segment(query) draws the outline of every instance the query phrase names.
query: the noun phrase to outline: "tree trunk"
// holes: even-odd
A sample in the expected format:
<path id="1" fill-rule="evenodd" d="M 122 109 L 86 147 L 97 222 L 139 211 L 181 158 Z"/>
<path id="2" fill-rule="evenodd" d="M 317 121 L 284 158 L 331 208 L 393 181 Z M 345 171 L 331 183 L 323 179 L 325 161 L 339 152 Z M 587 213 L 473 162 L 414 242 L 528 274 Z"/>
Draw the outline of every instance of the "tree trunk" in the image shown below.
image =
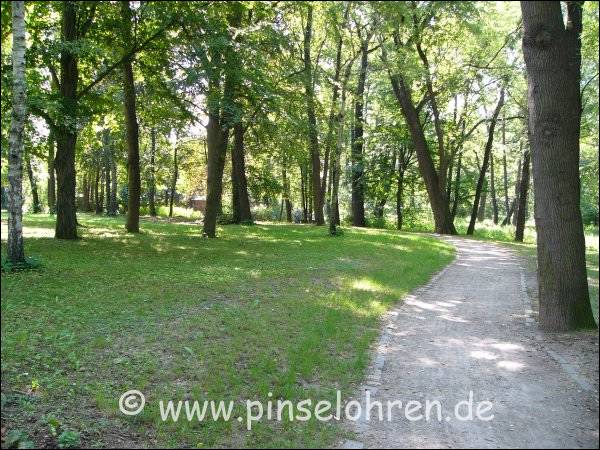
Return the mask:
<path id="1" fill-rule="evenodd" d="M 117 178 L 117 165 L 115 159 L 114 153 L 114 149 L 111 145 L 110 154 L 111 158 L 110 160 L 111 182 L 111 195 L 109 200 L 110 206 L 110 210 L 109 215 L 114 216 L 118 214 L 119 210 L 117 196 L 118 181 Z"/>
<path id="2" fill-rule="evenodd" d="M 56 185 L 54 164 L 55 152 L 54 145 L 55 147 L 55 142 L 54 137 L 52 131 L 50 131 L 48 139 L 48 155 L 47 159 L 48 181 L 47 188 L 48 192 L 47 196 L 48 202 L 48 209 L 50 214 L 55 214 L 56 210 Z"/>
<path id="3" fill-rule="evenodd" d="M 24 263 L 25 259 L 22 224 L 22 207 L 23 203 L 22 182 L 24 143 L 24 128 L 27 112 L 27 100 L 25 70 L 25 53 L 26 49 L 25 30 L 25 9 L 23 1 L 14 1 L 12 6 L 13 45 L 12 52 L 13 97 L 11 121 L 9 136 L 9 172 L 8 176 L 9 182 L 9 188 L 7 256 L 8 261 L 15 264 Z"/>
<path id="4" fill-rule="evenodd" d="M 362 227 L 366 226 L 364 206 L 364 135 L 364 107 L 365 85 L 368 68 L 368 51 L 369 39 L 363 39 L 361 43 L 361 57 L 360 68 L 355 96 L 354 115 L 354 124 L 352 138 L 351 153 L 352 175 L 352 222 L 353 226 Z"/>
<path id="5" fill-rule="evenodd" d="M 495 186 L 495 180 L 494 161 L 493 148 L 490 154 L 490 163 L 489 161 L 490 169 L 490 191 L 492 207 L 493 221 L 494 224 L 498 224 L 499 211 L 498 210 L 498 205 Z"/>
<path id="6" fill-rule="evenodd" d="M 245 170 L 245 157 L 244 136 L 245 132 L 242 122 L 237 122 L 234 127 L 234 140 L 231 154 L 232 162 L 232 183 L 233 223 L 252 223 L 252 219 Z"/>
<path id="7" fill-rule="evenodd" d="M 580 95 L 582 10 L 582 2 L 568 2 L 566 28 L 559 2 L 528 2 L 521 2 L 523 17 L 523 50 L 528 82 L 528 103 L 535 198 L 535 212 L 537 239 L 540 326 L 549 331 L 566 331 L 581 328 L 597 328 L 590 305 L 585 254 L 585 243 L 580 205 L 580 137 L 581 99 Z"/>
<path id="8" fill-rule="evenodd" d="M 320 174 L 321 168 L 317 125 L 315 107 L 315 96 L 313 84 L 313 73 L 311 57 L 311 49 L 313 18 L 313 6 L 309 3 L 308 8 L 307 22 L 304 34 L 304 43 L 303 47 L 304 55 L 304 79 L 305 95 L 308 123 L 308 137 L 312 168 L 312 200 L 314 207 L 315 221 L 316 225 L 324 225 L 323 204 L 323 196 L 321 192 L 321 179 Z"/>
<path id="9" fill-rule="evenodd" d="M 87 172 L 84 172 L 83 177 L 82 188 L 83 194 L 82 207 L 83 211 L 89 211 L 90 207 L 90 183 L 89 176 Z"/>
<path id="10" fill-rule="evenodd" d="M 451 212 L 452 221 L 456 217 L 460 194 L 461 171 L 462 167 L 462 151 L 459 155 L 458 159 L 456 177 L 454 183 L 454 197 Z"/>
<path id="11" fill-rule="evenodd" d="M 503 182 L 504 194 L 505 212 L 507 216 L 510 208 L 510 203 L 508 191 L 508 183 L 507 162 L 506 149 L 507 148 L 503 147 Z M 503 135 L 504 133 L 504 126 L 503 124 Z M 504 120 L 503 123 L 504 125 Z"/>
<path id="12" fill-rule="evenodd" d="M 99 187 L 100 192 L 99 193 L 98 200 L 96 206 L 96 214 L 102 214 L 104 210 L 105 196 L 104 188 L 105 186 L 104 182 L 105 170 L 101 167 L 99 167 L 98 179 Z"/>
<path id="13" fill-rule="evenodd" d="M 216 237 L 216 230 L 217 218 L 221 210 L 221 204 L 223 185 L 223 175 L 229 138 L 229 128 L 237 122 L 236 117 L 238 107 L 235 103 L 235 92 L 240 82 L 238 68 L 240 64 L 239 58 L 234 45 L 235 37 L 230 36 L 231 40 L 229 47 L 223 52 L 215 52 L 210 56 L 216 60 L 223 58 L 228 70 L 225 71 L 225 79 L 221 97 L 220 74 L 212 74 L 208 81 L 208 92 L 209 98 L 217 96 L 222 100 L 218 102 L 209 102 L 207 131 L 207 198 L 204 218 L 203 235 L 210 238 Z M 242 21 L 243 9 L 240 3 L 235 3 L 233 12 L 228 19 L 229 28 L 233 30 L 239 29 Z"/>
<path id="14" fill-rule="evenodd" d="M 301 192 L 302 214 L 302 222 L 307 224 L 308 220 L 308 209 L 306 189 L 306 171 L 304 163 L 300 163 L 301 185 Z"/>
<path id="15" fill-rule="evenodd" d="M 479 209 L 477 215 L 477 221 L 482 223 L 485 219 L 486 213 L 487 200 L 488 186 L 488 180 L 484 178 L 484 185 L 482 191 Z"/>
<path id="16" fill-rule="evenodd" d="M 493 174 L 492 170 L 493 164 L 493 157 L 492 153 L 494 134 L 496 123 L 501 109 L 504 103 L 504 91 L 502 88 L 498 103 L 491 119 L 488 131 L 488 137 L 485 148 L 483 160 L 476 188 L 475 196 L 470 221 L 467 232 L 468 235 L 473 235 L 477 218 L 478 209 L 485 177 L 485 173 L 487 172 L 488 164 L 491 164 L 491 182 L 493 187 Z M 495 215 L 495 223 L 497 223 L 497 209 Z"/>
<path id="17" fill-rule="evenodd" d="M 396 203 L 397 227 L 398 230 L 402 230 L 403 226 L 403 211 L 404 203 L 403 205 L 404 187 L 404 168 L 401 163 L 399 166 L 397 177 Z"/>
<path id="18" fill-rule="evenodd" d="M 415 148 L 420 173 L 425 183 L 434 218 L 436 232 L 442 234 L 457 234 L 451 217 L 448 200 L 442 192 L 446 185 L 441 185 L 427 142 L 422 125 L 420 122 L 416 108 L 412 100 L 410 92 L 402 77 L 398 75 L 391 75 L 390 77 L 394 93 L 399 103 L 408 126 Z"/>
<path id="19" fill-rule="evenodd" d="M 35 214 L 41 213 L 42 209 L 39 198 L 37 183 L 31 162 L 31 156 L 30 152 L 25 152 L 25 159 L 28 176 L 32 197 L 32 212 Z"/>
<path id="20" fill-rule="evenodd" d="M 75 152 L 77 133 L 76 128 L 78 99 L 77 101 L 78 67 L 75 51 L 77 36 L 77 6 L 75 2 L 65 1 L 63 5 L 61 31 L 62 46 L 60 60 L 61 73 L 60 80 L 61 107 L 66 117 L 57 125 L 54 131 L 57 143 L 57 151 L 55 161 L 57 188 L 56 210 L 57 210 L 55 237 L 59 239 L 77 239 L 77 225 L 75 195 L 76 185 Z"/>
<path id="21" fill-rule="evenodd" d="M 517 170 L 517 178 L 515 184 L 514 201 L 515 203 L 512 220 L 512 224 L 516 226 L 517 220 L 517 213 L 519 206 L 519 197 L 521 181 L 522 165 L 522 158 L 519 158 Z M 522 150 L 523 146 L 521 141 L 520 146 L 520 154 L 523 154 Z"/>
<path id="22" fill-rule="evenodd" d="M 139 223 L 141 184 L 140 175 L 139 146 L 139 132 L 136 109 L 136 98 L 133 69 L 132 64 L 132 57 L 127 57 L 123 63 L 123 80 L 124 102 L 125 120 L 127 135 L 128 159 L 127 167 L 128 169 L 128 200 L 126 228 L 128 232 L 139 233 Z M 121 7 L 123 35 L 126 42 L 133 42 L 132 29 L 132 14 L 128 0 L 121 1 Z"/>
<path id="23" fill-rule="evenodd" d="M 516 213 L 516 226 L 515 241 L 519 242 L 523 242 L 524 238 L 524 232 L 527 215 L 527 206 L 529 186 L 530 176 L 530 151 L 526 149 L 523 159 L 522 171 L 520 177 L 521 181 L 520 181 L 517 212 Z"/>
<path id="24" fill-rule="evenodd" d="M 149 202 L 149 213 L 151 217 L 156 217 L 157 215 L 155 200 L 156 195 L 155 166 L 156 144 L 156 130 L 153 126 L 151 129 L 151 146 L 149 180 L 148 192 Z"/>

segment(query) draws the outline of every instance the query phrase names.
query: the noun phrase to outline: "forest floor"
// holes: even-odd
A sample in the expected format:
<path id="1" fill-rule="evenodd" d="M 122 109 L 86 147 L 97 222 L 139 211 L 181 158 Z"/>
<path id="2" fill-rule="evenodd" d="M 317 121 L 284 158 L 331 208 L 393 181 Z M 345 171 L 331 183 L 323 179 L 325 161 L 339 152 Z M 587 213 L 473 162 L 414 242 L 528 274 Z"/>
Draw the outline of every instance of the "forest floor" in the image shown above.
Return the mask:
<path id="1" fill-rule="evenodd" d="M 457 249 L 457 259 L 427 285 L 404 299 L 403 303 L 389 313 L 365 383 L 356 395 L 363 409 L 359 420 L 346 423 L 356 434 L 354 440 L 344 442 L 345 448 L 598 448 L 598 332 L 547 334 L 540 331 L 535 321 L 535 273 L 531 271 L 531 262 L 510 247 L 473 239 L 447 238 Z M 468 400 L 471 392 L 474 413 L 481 402 L 490 401 L 492 409 L 480 419 L 462 420 L 455 413 L 456 405 Z M 371 420 L 366 420 L 367 391 L 373 406 Z M 386 415 L 391 401 L 403 401 L 403 407 L 394 406 L 391 416 Z M 383 420 L 378 420 L 378 406 L 373 402 L 380 402 L 384 407 Z M 464 403 L 457 408 L 463 419 L 469 407 Z M 426 408 L 429 400 L 431 410 L 427 421 Z M 410 400 L 416 410 L 408 413 Z M 597 284 L 597 251 L 595 279 Z"/>
<path id="2" fill-rule="evenodd" d="M 265 420 L 254 423 L 251 431 L 239 421 L 161 421 L 158 400 L 234 400 L 234 418 L 245 413 L 244 400 L 283 399 L 295 402 L 306 399 L 335 401 L 338 389 L 345 398 L 353 393 L 368 369 L 371 347 L 378 337 L 381 317 L 403 297 L 449 263 L 455 255 L 452 246 L 429 236 L 370 229 L 346 229 L 342 237 L 329 237 L 323 227 L 264 224 L 220 227 L 220 239 L 202 239 L 200 225 L 195 223 L 142 220 L 142 234 L 132 236 L 124 231 L 124 219 L 79 214 L 81 240 L 63 241 L 52 239 L 54 219 L 46 214 L 25 216 L 26 253 L 41 260 L 41 270 L 1 275 L 2 347 L 2 446 L 67 447 L 79 440 L 83 447 L 319 447 L 335 444 L 345 431 L 333 423 L 313 420 L 306 422 Z M 147 397 L 144 411 L 135 417 L 122 415 L 118 407 L 119 396 L 130 389 L 138 389 Z M 5 255 L 6 223 L 2 222 L 2 251 Z"/>

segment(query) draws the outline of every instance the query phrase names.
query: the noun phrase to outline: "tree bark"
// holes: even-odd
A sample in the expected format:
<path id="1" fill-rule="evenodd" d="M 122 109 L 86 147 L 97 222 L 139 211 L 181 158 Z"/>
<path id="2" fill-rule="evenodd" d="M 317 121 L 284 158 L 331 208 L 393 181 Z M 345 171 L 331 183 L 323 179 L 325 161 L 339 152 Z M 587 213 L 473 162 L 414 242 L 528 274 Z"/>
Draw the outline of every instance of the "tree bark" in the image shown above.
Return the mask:
<path id="1" fill-rule="evenodd" d="M 156 195 L 155 166 L 156 144 L 156 130 L 153 126 L 151 129 L 150 168 L 149 173 L 148 191 L 149 203 L 149 213 L 151 217 L 156 217 L 157 215 L 155 199 Z"/>
<path id="2" fill-rule="evenodd" d="M 77 33 L 77 5 L 71 1 L 64 1 L 62 14 L 61 33 L 62 46 L 60 60 L 61 73 L 60 78 L 60 94 L 63 111 L 65 117 L 55 128 L 54 132 L 57 143 L 57 149 L 55 164 L 57 183 L 56 220 L 55 237 L 59 239 L 77 239 L 77 225 L 75 195 L 76 184 L 75 151 L 77 136 L 76 126 L 78 101 L 77 99 L 78 69 L 77 57 L 74 50 L 78 38 Z"/>
<path id="3" fill-rule="evenodd" d="M 457 234 L 451 217 L 448 200 L 443 193 L 445 185 L 441 185 L 429 148 L 422 125 L 420 122 L 416 108 L 412 100 L 411 94 L 402 76 L 390 74 L 390 78 L 394 93 L 399 103 L 408 126 L 415 148 L 420 173 L 425 183 L 434 218 L 436 232 L 442 234 Z"/>
<path id="4" fill-rule="evenodd" d="M 42 211 L 41 203 L 40 203 L 38 190 L 37 183 L 33 169 L 31 161 L 31 156 L 30 152 L 25 152 L 25 157 L 26 167 L 28 175 L 32 197 L 32 213 L 37 214 Z"/>
<path id="5" fill-rule="evenodd" d="M 55 147 L 55 140 L 52 131 L 50 131 L 48 139 L 48 155 L 47 159 L 48 181 L 47 188 L 48 192 L 47 196 L 48 202 L 48 209 L 50 214 L 56 214 L 56 184 L 54 164 L 55 152 L 54 145 Z"/>
<path id="6" fill-rule="evenodd" d="M 235 117 L 238 106 L 234 104 L 236 90 L 240 82 L 238 68 L 240 63 L 238 55 L 234 47 L 235 38 L 231 36 L 229 46 L 224 52 L 213 50 L 212 60 L 219 62 L 222 57 L 225 65 L 228 69 L 225 73 L 225 80 L 221 94 L 220 74 L 216 73 L 210 76 L 208 82 L 208 97 L 213 99 L 208 106 L 207 143 L 207 200 L 204 218 L 203 235 L 210 238 L 216 237 L 216 230 L 217 218 L 221 210 L 221 204 L 223 185 L 223 174 L 229 137 L 230 129 L 237 121 Z M 242 20 L 243 10 L 241 3 L 235 3 L 234 9 L 228 19 L 229 29 L 234 30 L 240 29 Z M 217 97 L 221 101 L 213 101 Z"/>
<path id="7" fill-rule="evenodd" d="M 484 178 L 484 183 L 482 191 L 479 209 L 477 215 L 477 221 L 482 223 L 485 219 L 486 213 L 487 200 L 488 186 L 488 180 Z"/>
<path id="8" fill-rule="evenodd" d="M 311 49 L 313 18 L 313 5 L 308 4 L 307 22 L 304 33 L 303 53 L 304 63 L 304 78 L 305 96 L 308 124 L 308 137 L 312 169 L 312 192 L 311 196 L 314 207 L 315 221 L 316 225 L 324 225 L 323 202 L 323 196 L 321 192 L 321 176 L 320 178 L 321 165 L 319 151 L 319 145 L 315 106 L 315 96 L 313 84 L 313 73 L 311 57 Z"/>
<path id="9" fill-rule="evenodd" d="M 490 154 L 490 160 L 489 164 L 490 168 L 490 191 L 492 207 L 492 215 L 494 224 L 498 224 L 499 216 L 498 205 L 495 186 L 495 180 L 494 159 L 493 148 Z"/>
<path id="10" fill-rule="evenodd" d="M 468 235 L 473 235 L 477 218 L 478 209 L 485 177 L 485 174 L 492 158 L 492 153 L 494 134 L 495 128 L 500 111 L 504 103 L 504 91 L 502 88 L 496 108 L 492 116 L 488 131 L 488 138 L 486 143 L 482 165 L 480 172 L 476 189 L 470 221 L 467 232 Z M 493 183 L 493 174 L 491 173 L 492 185 Z M 495 222 L 497 222 L 497 214 L 495 217 Z"/>
<path id="11" fill-rule="evenodd" d="M 351 177 L 352 197 L 352 222 L 353 226 L 362 227 L 366 226 L 364 206 L 364 144 L 364 106 L 365 86 L 368 68 L 368 52 L 369 38 L 361 40 L 361 59 L 357 85 L 355 94 L 354 117 L 354 124 L 352 137 L 351 152 L 352 178 Z"/>
<path id="12" fill-rule="evenodd" d="M 128 169 L 128 198 L 126 228 L 128 232 L 135 233 L 139 233 L 139 224 L 140 202 L 141 186 L 139 152 L 139 131 L 136 108 L 136 98 L 132 60 L 133 56 L 127 56 L 123 63 L 123 83 L 125 120 L 127 135 L 128 159 L 127 167 Z M 125 0 L 121 2 L 121 7 L 123 35 L 126 42 L 133 42 L 132 29 L 132 12 L 130 8 L 129 1 Z"/>
<path id="13" fill-rule="evenodd" d="M 252 223 L 252 218 L 247 183 L 245 164 L 245 151 L 244 140 L 245 130 L 241 122 L 237 122 L 234 126 L 234 140 L 231 154 L 232 162 L 232 183 L 233 223 Z"/>
<path id="14" fill-rule="evenodd" d="M 539 320 L 542 328 L 551 331 L 566 331 L 581 328 L 597 328 L 590 304 L 586 269 L 585 244 L 580 206 L 580 177 L 579 173 L 581 104 L 580 90 L 581 60 L 582 2 L 567 2 L 567 15 L 566 27 L 559 2 L 539 1 L 523 1 L 521 5 L 523 16 L 523 51 L 528 81 L 528 103 L 535 200 L 535 213 L 537 236 L 539 298 Z"/>
<path id="15" fill-rule="evenodd" d="M 458 156 L 457 170 L 456 175 L 454 183 L 454 197 L 451 212 L 451 216 L 454 221 L 455 216 L 456 217 L 458 205 L 460 198 L 460 186 L 461 180 L 462 158 L 462 151 Z"/>
<path id="16" fill-rule="evenodd" d="M 530 176 L 530 154 L 529 150 L 526 150 L 523 157 L 522 170 L 520 177 L 520 181 L 517 212 L 516 213 L 516 224 L 515 241 L 519 242 L 523 242 L 525 225 L 527 217 L 527 206 Z"/>
<path id="17" fill-rule="evenodd" d="M 25 9 L 23 1 L 14 1 L 12 5 L 13 46 L 12 51 L 13 99 L 11 121 L 9 136 L 9 168 L 8 173 L 9 185 L 8 198 L 9 196 L 8 207 L 9 214 L 8 221 L 7 258 L 12 264 L 25 263 L 25 258 L 22 224 L 22 209 L 23 203 L 22 182 L 24 143 L 24 128 L 27 111 L 27 100 L 25 72 L 25 53 L 26 49 L 25 30 Z"/>

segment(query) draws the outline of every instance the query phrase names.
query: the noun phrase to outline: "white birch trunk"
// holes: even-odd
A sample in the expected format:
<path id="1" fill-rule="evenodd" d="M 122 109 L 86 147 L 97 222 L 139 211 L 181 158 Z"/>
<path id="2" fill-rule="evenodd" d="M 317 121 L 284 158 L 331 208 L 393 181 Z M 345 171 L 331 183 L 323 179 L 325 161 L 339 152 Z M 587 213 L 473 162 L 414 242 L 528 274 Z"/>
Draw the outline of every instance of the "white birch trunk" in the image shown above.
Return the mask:
<path id="1" fill-rule="evenodd" d="M 22 192 L 23 174 L 24 124 L 26 115 L 25 52 L 26 48 L 25 33 L 25 10 L 23 1 L 13 1 L 12 6 L 13 43 L 12 54 L 13 82 L 13 104 L 9 140 L 9 168 L 8 172 L 9 186 L 9 200 L 8 239 L 7 248 L 8 260 L 13 263 L 25 262 L 23 239 L 22 220 L 23 194 Z"/>

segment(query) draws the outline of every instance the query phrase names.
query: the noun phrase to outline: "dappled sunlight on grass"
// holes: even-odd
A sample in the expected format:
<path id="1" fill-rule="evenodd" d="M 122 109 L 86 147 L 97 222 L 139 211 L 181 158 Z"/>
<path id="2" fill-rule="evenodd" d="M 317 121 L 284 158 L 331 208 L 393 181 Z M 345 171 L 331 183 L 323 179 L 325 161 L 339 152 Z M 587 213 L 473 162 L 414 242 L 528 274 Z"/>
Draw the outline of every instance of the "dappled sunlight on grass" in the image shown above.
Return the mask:
<path id="1" fill-rule="evenodd" d="M 75 405 L 86 404 L 102 422 L 93 421 L 95 427 L 116 427 L 116 400 L 123 391 L 136 387 L 144 392 L 148 399 L 187 397 L 232 400 L 263 397 L 269 392 L 292 401 L 310 397 L 331 398 L 337 387 L 348 393 L 361 380 L 369 361 L 369 348 L 379 332 L 379 319 L 392 305 L 452 259 L 452 247 L 431 237 L 383 230 L 345 228 L 343 236 L 330 238 L 325 227 L 262 223 L 251 226 L 219 226 L 219 240 L 201 238 L 201 224 L 141 219 L 141 234 L 126 234 L 123 217 L 108 218 L 91 214 L 79 214 L 81 240 L 67 242 L 53 239 L 54 218 L 42 215 L 26 217 L 26 252 L 43 260 L 43 271 L 2 276 L 2 368 L 8 388 L 20 391 L 34 380 L 40 384 L 40 402 L 31 413 L 43 410 L 65 418 Z M 247 435 L 236 424 L 217 422 L 194 427 L 174 427 L 162 423 L 155 406 L 125 426 L 136 432 L 151 432 L 159 444 L 170 446 L 194 446 L 200 441 L 211 447 L 244 443 Z M 271 443 L 275 432 L 282 442 L 292 442 L 310 428 L 311 446 L 332 444 L 336 432 L 334 428 L 310 423 L 289 425 L 258 424 L 252 435 L 252 445 Z"/>

